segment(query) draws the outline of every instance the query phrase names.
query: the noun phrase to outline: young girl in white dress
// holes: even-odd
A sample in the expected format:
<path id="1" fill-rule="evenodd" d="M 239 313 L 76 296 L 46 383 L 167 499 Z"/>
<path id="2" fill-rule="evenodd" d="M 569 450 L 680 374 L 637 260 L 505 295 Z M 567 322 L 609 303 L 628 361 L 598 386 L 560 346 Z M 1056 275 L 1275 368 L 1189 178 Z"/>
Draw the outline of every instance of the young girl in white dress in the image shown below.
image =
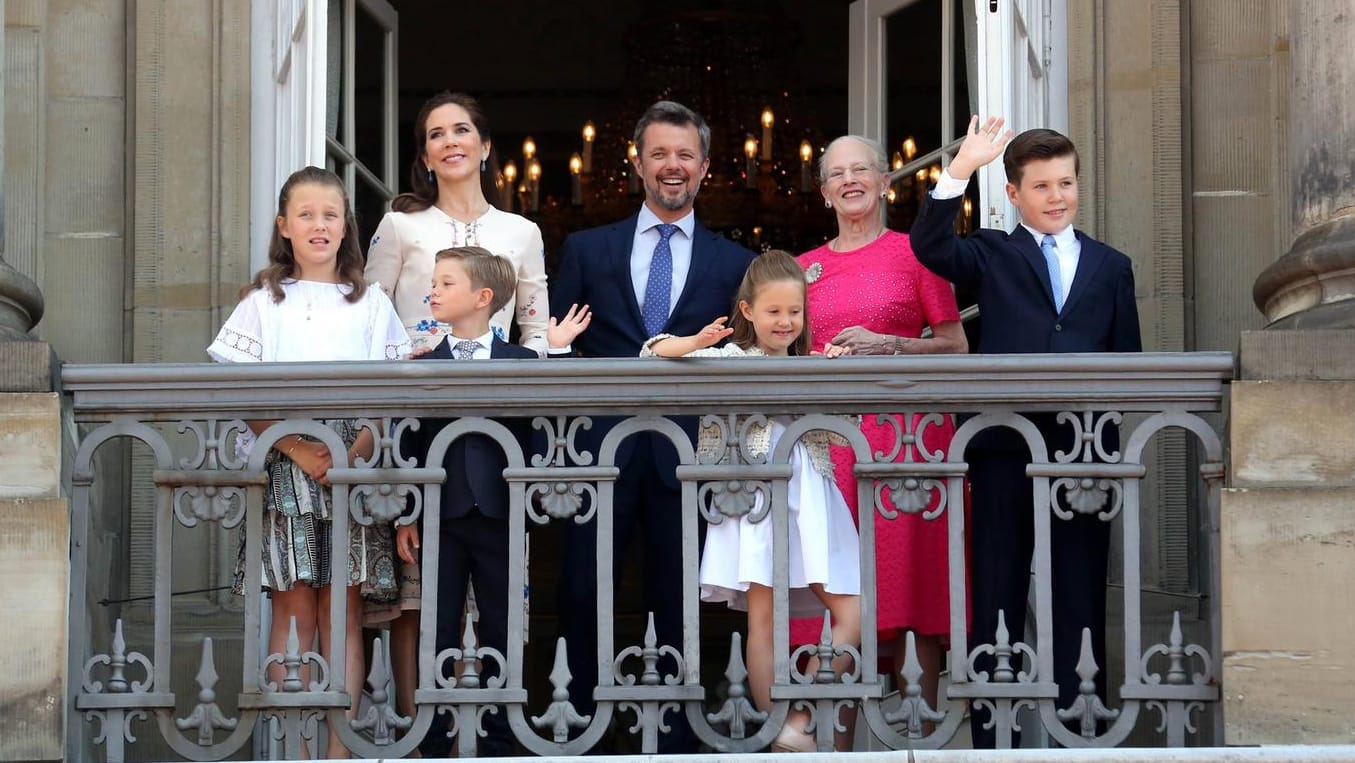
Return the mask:
<path id="1" fill-rule="evenodd" d="M 792 474 L 788 482 L 790 604 L 793 616 L 821 615 L 825 607 L 831 611 L 834 644 L 860 646 L 860 610 L 859 539 L 850 512 L 834 480 L 827 432 L 813 430 L 794 445 L 790 458 Z M 806 283 L 800 265 L 788 253 L 773 250 L 756 258 L 747 270 L 736 297 L 734 317 L 727 327 L 722 316 L 691 337 L 655 336 L 646 343 L 640 355 L 718 357 L 809 355 L 805 303 Z M 769 496 L 759 494 L 753 511 L 741 518 L 709 525 L 701 565 L 701 596 L 704 601 L 724 601 L 732 608 L 748 611 L 747 665 L 754 702 L 760 710 L 769 711 L 773 664 L 772 522 L 770 516 L 751 522 Z M 814 739 L 804 732 L 807 713 L 793 709 L 772 747 L 780 751 L 813 751 Z M 763 425 L 749 428 L 744 447 L 754 456 L 763 456 L 773 449 L 790 419 L 776 416 Z M 714 427 L 703 427 L 697 449 L 713 455 L 722 450 L 722 436 Z M 846 349 L 829 344 L 823 355 L 838 358 Z M 840 673 L 849 667 L 850 657 L 835 659 L 834 670 Z M 712 346 L 732 334 L 731 341 L 720 349 Z M 814 660 L 808 670 L 818 670 Z"/>
<path id="2" fill-rule="evenodd" d="M 281 188 L 268 265 L 258 272 L 207 351 L 218 362 L 377 360 L 401 358 L 409 353 L 410 341 L 388 298 L 379 288 L 368 288 L 347 193 L 339 178 L 327 170 L 309 167 L 292 174 Z M 294 617 L 302 650 L 308 649 L 318 631 L 322 656 L 332 665 L 329 619 L 333 566 L 346 578 L 343 584 L 347 602 L 345 673 L 349 687 L 360 687 L 364 675 L 361 639 L 361 596 L 392 600 L 397 591 L 389 525 L 353 526 L 348 551 L 335 561 L 331 546 L 331 496 L 324 475 L 338 460 L 323 443 L 298 435 L 287 435 L 274 443 L 265 463 L 270 478 L 264 498 L 263 584 L 270 594 L 272 606 L 269 652 L 284 652 L 290 623 Z M 325 421 L 348 445 L 347 464 L 370 456 L 374 445 L 371 430 L 356 431 L 353 421 Z M 254 420 L 237 440 L 237 453 L 247 457 L 256 442 L 255 436 L 273 422 Z M 245 564 L 259 561 L 244 559 L 243 536 L 236 571 L 235 592 L 243 593 Z M 346 751 L 331 728 L 328 757 L 340 757 Z M 269 681 L 281 681 L 283 666 L 271 664 Z"/>

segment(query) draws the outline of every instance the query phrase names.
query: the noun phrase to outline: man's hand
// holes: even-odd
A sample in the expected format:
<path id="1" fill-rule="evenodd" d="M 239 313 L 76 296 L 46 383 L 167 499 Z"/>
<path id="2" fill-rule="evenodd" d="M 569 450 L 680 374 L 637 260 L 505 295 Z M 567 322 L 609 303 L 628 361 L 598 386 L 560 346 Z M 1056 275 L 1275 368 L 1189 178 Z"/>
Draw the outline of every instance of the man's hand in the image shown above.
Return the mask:
<path id="1" fill-rule="evenodd" d="M 574 303 L 564 317 L 557 322 L 556 318 L 552 317 L 549 322 L 547 333 L 548 345 L 550 349 L 560 349 L 570 346 L 573 342 L 588 326 L 591 321 L 591 314 L 589 305 L 580 306 Z"/>
<path id="2" fill-rule="evenodd" d="M 999 117 L 989 117 L 980 127 L 979 118 L 977 114 L 971 117 L 967 136 L 961 145 L 957 154 L 947 168 L 948 175 L 957 180 L 966 180 L 981 167 L 1000 157 L 1015 133 L 1010 129 L 1002 131 L 1004 120 Z"/>

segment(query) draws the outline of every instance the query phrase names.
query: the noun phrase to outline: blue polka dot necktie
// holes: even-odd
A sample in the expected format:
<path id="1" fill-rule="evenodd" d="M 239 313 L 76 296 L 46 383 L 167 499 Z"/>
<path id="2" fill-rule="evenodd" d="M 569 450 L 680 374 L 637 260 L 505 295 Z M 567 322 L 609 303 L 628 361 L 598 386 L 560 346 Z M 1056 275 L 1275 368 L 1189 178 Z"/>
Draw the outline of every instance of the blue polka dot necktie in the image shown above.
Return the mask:
<path id="1" fill-rule="evenodd" d="M 1064 302 L 1061 271 L 1055 237 L 1046 234 L 1042 240 L 1040 246 L 1045 258 L 1048 268 L 1056 313 L 1061 312 Z"/>
<path id="2" fill-rule="evenodd" d="M 642 316 L 645 328 L 649 336 L 653 336 L 661 332 L 668 319 L 671 299 L 673 266 L 670 240 L 679 227 L 672 224 L 661 224 L 656 227 L 661 238 L 654 250 L 646 284 L 642 309 Z"/>

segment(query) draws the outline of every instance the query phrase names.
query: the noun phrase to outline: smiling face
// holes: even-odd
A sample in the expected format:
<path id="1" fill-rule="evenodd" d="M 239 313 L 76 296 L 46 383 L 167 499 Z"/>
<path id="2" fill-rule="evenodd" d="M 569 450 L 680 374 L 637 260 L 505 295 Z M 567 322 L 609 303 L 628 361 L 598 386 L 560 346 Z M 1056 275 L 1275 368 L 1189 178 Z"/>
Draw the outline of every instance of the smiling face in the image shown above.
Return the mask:
<path id="1" fill-rule="evenodd" d="M 887 179 L 877 165 L 877 157 L 869 147 L 857 140 L 837 140 L 826 152 L 822 160 L 823 173 L 822 194 L 839 218 L 858 219 L 878 215 L 881 199 L 887 188 Z"/>
<path id="2" fill-rule="evenodd" d="M 426 166 L 433 171 L 441 183 L 455 183 L 478 177 L 481 162 L 488 158 L 490 147 L 489 141 L 484 141 L 466 109 L 457 104 L 445 104 L 430 111 L 426 120 L 422 158 Z"/>
<path id="3" fill-rule="evenodd" d="M 1006 184 L 1009 200 L 1019 211 L 1023 222 L 1043 234 L 1056 235 L 1072 224 L 1078 208 L 1078 187 L 1076 173 L 1076 158 L 1071 155 L 1043 159 L 1030 160 L 1022 166 L 1019 184 Z"/>
<path id="4" fill-rule="evenodd" d="M 296 277 L 301 280 L 332 282 L 337 280 L 337 252 L 345 234 L 345 212 L 344 197 L 338 188 L 314 183 L 300 183 L 290 188 L 285 215 L 275 218 L 280 235 L 289 241 L 296 266 Z"/>
<path id="5" fill-rule="evenodd" d="M 433 272 L 430 297 L 430 312 L 435 319 L 441 322 L 456 325 L 484 310 L 492 302 L 493 292 L 488 288 L 475 289 L 462 261 L 452 258 L 437 260 Z"/>
<path id="6" fill-rule="evenodd" d="M 645 127 L 637 155 L 632 161 L 636 171 L 643 181 L 647 204 L 660 220 L 671 223 L 685 216 L 693 207 L 695 198 L 709 165 L 709 158 L 703 157 L 698 129 L 695 125 L 679 125 L 662 122 L 654 122 Z"/>
<path id="7" fill-rule="evenodd" d="M 766 282 L 755 290 L 751 304 L 747 301 L 740 301 L 738 306 L 742 315 L 752 326 L 757 346 L 769 356 L 785 356 L 804 330 L 805 294 L 802 282 L 787 279 Z"/>

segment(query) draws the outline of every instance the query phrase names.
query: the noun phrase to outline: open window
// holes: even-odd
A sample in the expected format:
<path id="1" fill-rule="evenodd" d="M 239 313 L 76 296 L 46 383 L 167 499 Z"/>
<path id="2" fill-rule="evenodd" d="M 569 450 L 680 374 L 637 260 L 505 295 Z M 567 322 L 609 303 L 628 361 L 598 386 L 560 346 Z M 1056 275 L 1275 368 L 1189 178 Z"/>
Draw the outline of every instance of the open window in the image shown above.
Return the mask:
<path id="1" fill-rule="evenodd" d="M 1002 115 L 1016 131 L 1041 126 L 1067 131 L 1066 0 L 942 0 L 938 3 L 915 0 L 855 0 L 850 9 L 848 92 L 848 131 L 879 140 L 893 158 L 891 177 L 893 194 L 901 198 L 919 195 L 950 160 L 964 136 L 970 114 Z M 1005 175 L 998 164 L 980 170 L 973 205 L 982 212 L 971 221 L 986 227 L 1009 228 L 1016 220 L 1004 196 Z M 919 111 L 929 115 L 930 127 L 917 131 Z"/>
<path id="2" fill-rule="evenodd" d="M 268 49 L 254 52 L 252 65 L 251 128 L 251 270 L 258 270 L 266 261 L 278 190 L 291 172 L 308 165 L 323 166 L 335 171 L 344 181 L 359 219 L 376 223 L 397 189 L 396 103 L 397 99 L 397 13 L 386 0 L 253 0 L 251 38 Z"/>

